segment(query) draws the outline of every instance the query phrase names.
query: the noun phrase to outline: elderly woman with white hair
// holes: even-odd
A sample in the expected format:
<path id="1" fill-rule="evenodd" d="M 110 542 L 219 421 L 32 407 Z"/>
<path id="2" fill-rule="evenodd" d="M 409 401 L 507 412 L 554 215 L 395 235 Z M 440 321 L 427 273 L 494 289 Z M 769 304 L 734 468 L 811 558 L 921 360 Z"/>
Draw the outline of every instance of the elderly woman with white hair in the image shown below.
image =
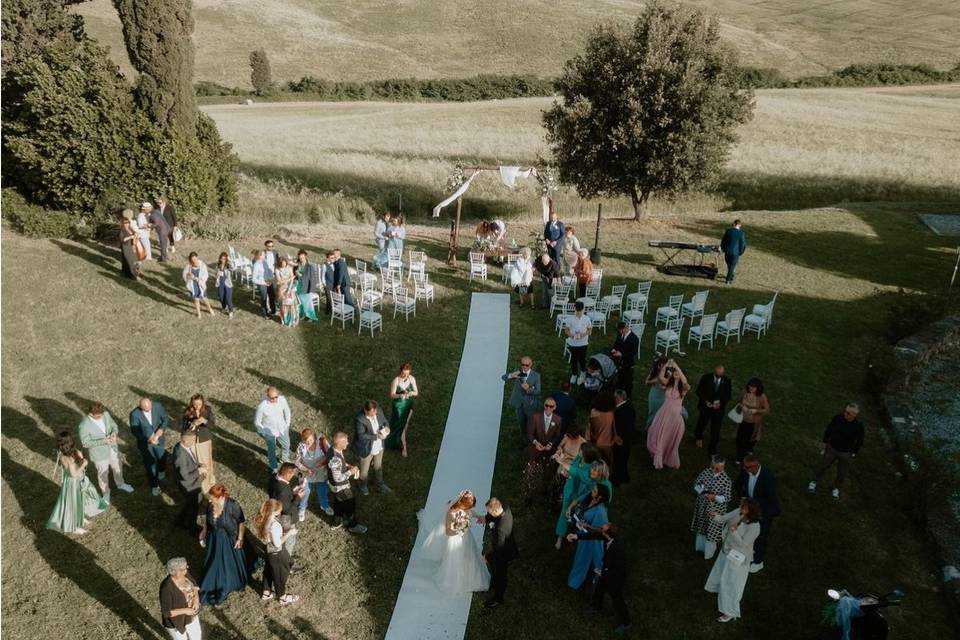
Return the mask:
<path id="1" fill-rule="evenodd" d="M 510 274 L 510 283 L 514 290 L 519 296 L 518 303 L 522 307 L 524 303 L 524 297 L 528 295 L 529 299 L 530 307 L 534 309 L 534 298 L 532 282 L 533 280 L 533 266 L 531 260 L 531 249 L 525 246 L 520 253 L 520 257 L 513 265 Z"/>
<path id="2" fill-rule="evenodd" d="M 201 607 L 199 589 L 196 581 L 188 571 L 187 561 L 180 556 L 167 560 L 166 567 L 168 575 L 162 582 L 159 591 L 162 625 L 172 640 L 201 640 L 202 634 L 198 614 Z"/>

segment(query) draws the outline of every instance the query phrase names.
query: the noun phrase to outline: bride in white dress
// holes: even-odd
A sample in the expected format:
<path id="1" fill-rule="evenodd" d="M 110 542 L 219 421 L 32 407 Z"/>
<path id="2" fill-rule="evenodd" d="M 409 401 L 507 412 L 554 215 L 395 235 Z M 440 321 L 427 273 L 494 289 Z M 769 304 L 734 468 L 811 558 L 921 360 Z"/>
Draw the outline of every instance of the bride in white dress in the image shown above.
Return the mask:
<path id="1" fill-rule="evenodd" d="M 470 527 L 478 517 L 473 511 L 477 498 L 468 490 L 464 490 L 449 505 L 441 521 L 430 533 L 424 542 L 422 551 L 428 559 L 439 560 L 439 566 L 434 576 L 434 581 L 441 591 L 449 593 L 464 593 L 488 590 L 490 577 L 487 567 L 475 538 L 470 531 Z"/>

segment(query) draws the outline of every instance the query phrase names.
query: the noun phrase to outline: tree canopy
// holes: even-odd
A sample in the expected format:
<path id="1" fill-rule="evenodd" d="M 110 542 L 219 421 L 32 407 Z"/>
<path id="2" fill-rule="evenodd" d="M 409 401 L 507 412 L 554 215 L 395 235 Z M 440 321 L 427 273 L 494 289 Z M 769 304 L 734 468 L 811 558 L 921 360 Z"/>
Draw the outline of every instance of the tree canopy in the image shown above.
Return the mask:
<path id="1" fill-rule="evenodd" d="M 669 195 L 708 185 L 717 177 L 736 138 L 736 127 L 752 118 L 753 92 L 739 85 L 736 52 L 720 39 L 717 20 L 686 6 L 652 2 L 630 29 L 611 24 L 598 26 L 589 37 L 584 52 L 567 62 L 556 86 L 561 97 L 543 115 L 548 140 L 562 181 L 574 185 L 582 197 L 629 196 L 633 205 L 636 220 L 640 218 L 652 193 Z"/>

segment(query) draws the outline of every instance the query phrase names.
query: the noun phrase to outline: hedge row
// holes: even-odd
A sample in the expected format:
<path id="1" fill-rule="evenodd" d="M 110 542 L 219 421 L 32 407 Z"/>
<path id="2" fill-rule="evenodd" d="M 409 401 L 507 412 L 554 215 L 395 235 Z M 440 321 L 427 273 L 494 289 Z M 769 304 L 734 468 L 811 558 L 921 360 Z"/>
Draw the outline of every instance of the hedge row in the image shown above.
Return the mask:
<path id="1" fill-rule="evenodd" d="M 333 81 L 307 76 L 273 90 L 276 97 L 286 99 L 307 98 L 328 101 L 447 101 L 458 102 L 527 97 L 553 96 L 553 79 L 526 75 L 499 75 L 489 74 L 465 78 L 420 80 L 412 78 L 359 82 Z M 792 80 L 774 68 L 740 67 L 741 84 L 755 89 L 770 88 L 856 87 L 869 86 L 928 84 L 960 82 L 960 64 L 947 71 L 939 71 L 927 65 L 858 64 L 849 66 L 826 75 L 810 76 Z M 230 88 L 211 82 L 200 82 L 195 85 L 196 94 L 201 97 L 222 96 L 253 97 L 253 92 L 234 87 Z"/>

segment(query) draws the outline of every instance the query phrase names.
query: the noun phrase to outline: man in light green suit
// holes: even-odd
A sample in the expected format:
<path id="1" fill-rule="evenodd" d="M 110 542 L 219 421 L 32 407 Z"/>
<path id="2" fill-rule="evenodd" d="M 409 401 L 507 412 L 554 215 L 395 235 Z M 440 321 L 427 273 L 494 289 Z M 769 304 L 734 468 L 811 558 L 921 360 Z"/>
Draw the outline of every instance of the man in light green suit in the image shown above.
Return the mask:
<path id="1" fill-rule="evenodd" d="M 93 402 L 89 411 L 79 425 L 79 435 L 82 446 L 87 450 L 87 457 L 96 467 L 98 484 L 105 501 L 110 502 L 110 488 L 108 474 L 112 469 L 114 481 L 118 489 L 130 493 L 134 491 L 133 487 L 124 481 L 122 473 L 122 468 L 118 450 L 118 428 L 116 423 L 100 402 Z"/>

